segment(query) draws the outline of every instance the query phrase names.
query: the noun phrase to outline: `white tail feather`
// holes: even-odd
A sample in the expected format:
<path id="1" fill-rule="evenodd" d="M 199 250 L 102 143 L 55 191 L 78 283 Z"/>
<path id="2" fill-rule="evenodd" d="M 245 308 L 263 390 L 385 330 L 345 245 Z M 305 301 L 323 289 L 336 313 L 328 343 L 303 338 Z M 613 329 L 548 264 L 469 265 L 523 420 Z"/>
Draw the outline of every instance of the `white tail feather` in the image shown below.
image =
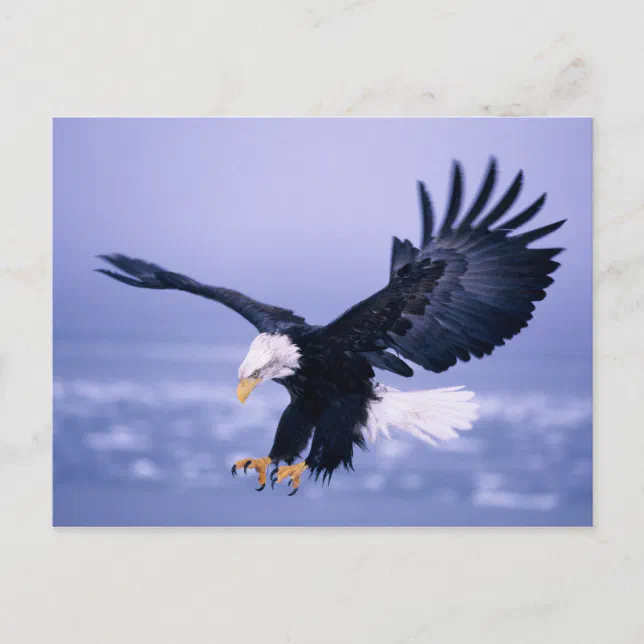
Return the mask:
<path id="1" fill-rule="evenodd" d="M 372 442 L 381 434 L 390 439 L 389 429 L 394 428 L 407 432 L 426 442 L 436 445 L 438 441 L 446 441 L 460 436 L 456 430 L 462 431 L 472 429 L 472 423 L 478 416 L 478 404 L 472 402 L 473 392 L 464 390 L 463 386 L 412 392 L 403 392 L 377 384 L 376 392 L 380 399 L 370 404 L 365 434 Z"/>

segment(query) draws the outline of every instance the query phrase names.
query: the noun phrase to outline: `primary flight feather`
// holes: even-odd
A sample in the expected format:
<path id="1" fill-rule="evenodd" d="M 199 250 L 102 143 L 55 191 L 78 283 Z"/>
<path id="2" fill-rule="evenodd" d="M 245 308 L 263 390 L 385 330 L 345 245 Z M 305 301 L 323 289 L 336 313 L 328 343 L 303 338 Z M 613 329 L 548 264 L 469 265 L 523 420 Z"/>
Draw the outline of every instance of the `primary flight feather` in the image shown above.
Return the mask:
<path id="1" fill-rule="evenodd" d="M 354 446 L 362 447 L 396 427 L 432 444 L 459 436 L 457 431 L 470 429 L 478 411 L 471 392 L 456 387 L 403 393 L 375 382 L 374 367 L 410 378 L 414 371 L 400 356 L 430 371 L 441 373 L 458 362 L 488 355 L 527 326 L 538 301 L 543 299 L 558 264 L 554 259 L 563 248 L 528 248 L 529 244 L 556 231 L 566 220 L 520 233 L 516 231 L 533 219 L 546 203 L 545 194 L 519 213 L 510 212 L 524 184 L 521 171 L 500 199 L 489 206 L 497 175 L 496 161 L 491 159 L 484 179 L 469 208 L 461 215 L 463 196 L 463 171 L 458 161 L 453 164 L 451 191 L 445 215 L 437 230 L 431 198 L 422 181 L 418 185 L 423 227 L 420 246 L 393 238 L 389 281 L 385 287 L 352 307 L 326 326 L 313 326 L 289 309 L 263 304 L 234 290 L 206 285 L 155 264 L 118 254 L 99 256 L 119 271 L 96 269 L 114 279 L 137 288 L 184 291 L 215 300 L 238 312 L 260 331 L 239 368 L 237 395 L 243 404 L 256 386 L 265 380 L 275 380 L 287 389 L 292 399 L 279 421 L 272 449 L 266 457 L 243 459 L 234 464 L 231 471 L 254 469 L 258 473 L 259 490 L 264 489 L 270 465 L 272 485 L 288 479 L 295 495 L 303 470 L 328 481 L 340 465 L 351 470 Z M 311 446 L 306 459 L 296 462 L 310 441 Z"/>

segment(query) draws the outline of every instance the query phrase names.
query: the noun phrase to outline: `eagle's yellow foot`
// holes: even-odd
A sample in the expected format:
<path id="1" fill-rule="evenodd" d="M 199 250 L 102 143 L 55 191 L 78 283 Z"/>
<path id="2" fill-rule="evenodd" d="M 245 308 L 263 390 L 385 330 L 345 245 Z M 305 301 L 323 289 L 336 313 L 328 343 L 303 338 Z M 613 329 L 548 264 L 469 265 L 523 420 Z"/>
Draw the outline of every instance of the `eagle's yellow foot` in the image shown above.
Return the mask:
<path id="1" fill-rule="evenodd" d="M 246 475 L 248 469 L 255 469 L 258 474 L 258 482 L 260 487 L 255 489 L 258 491 L 262 491 L 266 485 L 267 473 L 268 467 L 272 461 L 272 459 L 268 457 L 256 459 L 249 458 L 238 460 L 232 467 L 231 472 L 233 476 L 237 476 L 237 469 L 243 469 Z"/>
<path id="2" fill-rule="evenodd" d="M 301 473 L 308 467 L 304 461 L 297 464 L 284 466 L 275 469 L 271 474 L 271 484 L 273 488 L 275 483 L 280 483 L 289 477 L 289 484 L 294 490 L 287 496 L 293 496 L 299 490 Z"/>

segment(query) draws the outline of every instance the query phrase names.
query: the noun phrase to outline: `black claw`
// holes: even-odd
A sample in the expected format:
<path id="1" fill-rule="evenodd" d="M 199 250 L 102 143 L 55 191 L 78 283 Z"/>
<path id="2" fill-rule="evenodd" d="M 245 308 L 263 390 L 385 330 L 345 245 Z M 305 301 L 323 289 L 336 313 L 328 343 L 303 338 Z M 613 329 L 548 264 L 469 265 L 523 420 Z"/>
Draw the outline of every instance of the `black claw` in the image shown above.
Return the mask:
<path id="1" fill-rule="evenodd" d="M 275 486 L 276 479 L 271 478 L 271 488 L 274 489 L 274 484 Z"/>
<path id="2" fill-rule="evenodd" d="M 249 460 L 244 464 L 244 473 L 247 474 L 247 469 L 250 464 L 253 461 Z"/>
<path id="3" fill-rule="evenodd" d="M 291 496 L 294 496 L 297 492 L 299 488 L 295 488 L 292 492 L 288 494 L 289 498 Z"/>
<path id="4" fill-rule="evenodd" d="M 231 469 L 231 473 L 233 477 L 235 477 L 237 476 L 236 465 L 234 464 Z"/>
<path id="5" fill-rule="evenodd" d="M 291 487 L 292 483 L 292 480 L 289 480 L 288 485 L 288 487 Z"/>
<path id="6" fill-rule="evenodd" d="M 256 488 L 256 491 L 260 492 L 260 491 L 264 490 L 265 486 L 265 484 L 263 484 L 258 488 Z"/>

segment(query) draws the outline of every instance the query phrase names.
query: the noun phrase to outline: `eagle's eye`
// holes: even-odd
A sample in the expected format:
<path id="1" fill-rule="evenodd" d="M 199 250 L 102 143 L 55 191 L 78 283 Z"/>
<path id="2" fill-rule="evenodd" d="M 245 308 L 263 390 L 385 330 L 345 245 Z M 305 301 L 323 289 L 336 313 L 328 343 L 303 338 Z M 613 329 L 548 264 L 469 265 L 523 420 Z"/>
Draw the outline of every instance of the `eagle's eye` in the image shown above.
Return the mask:
<path id="1" fill-rule="evenodd" d="M 260 370 L 256 370 L 251 374 L 251 378 L 256 379 L 258 379 L 260 375 Z"/>

